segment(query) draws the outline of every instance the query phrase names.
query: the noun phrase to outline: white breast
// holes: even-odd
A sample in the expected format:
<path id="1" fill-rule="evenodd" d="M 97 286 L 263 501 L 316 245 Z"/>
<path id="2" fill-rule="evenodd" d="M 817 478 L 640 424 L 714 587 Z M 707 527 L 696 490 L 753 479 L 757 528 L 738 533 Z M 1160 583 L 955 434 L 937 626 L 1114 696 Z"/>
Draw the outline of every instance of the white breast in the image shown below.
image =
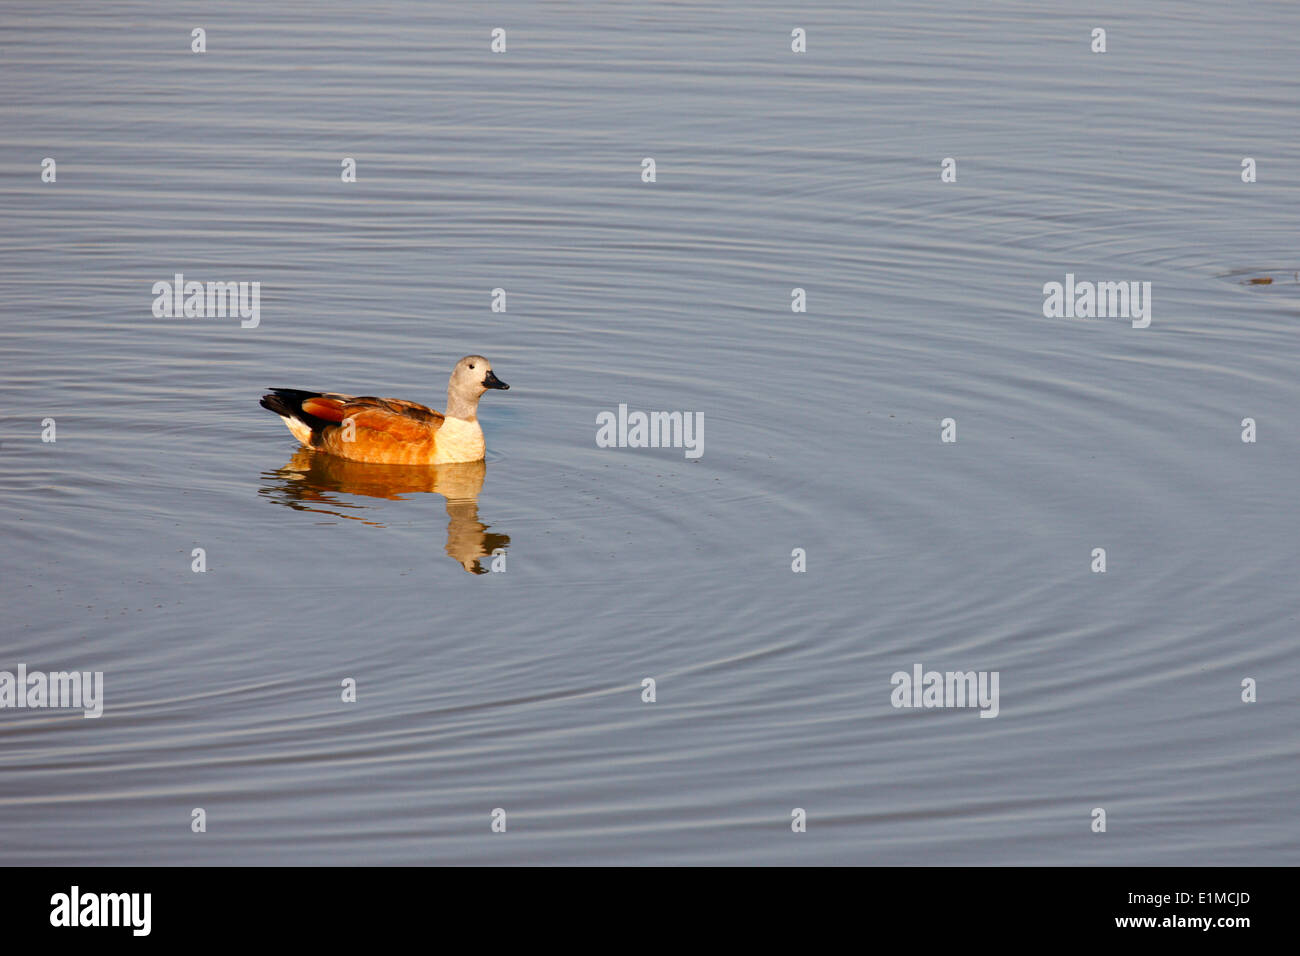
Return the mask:
<path id="1" fill-rule="evenodd" d="M 432 463 L 470 462 L 484 459 L 485 445 L 482 430 L 478 422 L 448 417 L 444 421 L 436 433 L 436 453 Z"/>

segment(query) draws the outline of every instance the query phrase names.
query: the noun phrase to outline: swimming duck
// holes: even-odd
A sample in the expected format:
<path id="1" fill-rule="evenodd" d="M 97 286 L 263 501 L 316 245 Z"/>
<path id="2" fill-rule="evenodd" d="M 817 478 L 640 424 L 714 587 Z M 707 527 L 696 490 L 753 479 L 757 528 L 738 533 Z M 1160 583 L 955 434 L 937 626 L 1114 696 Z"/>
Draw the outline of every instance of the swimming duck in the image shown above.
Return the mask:
<path id="1" fill-rule="evenodd" d="M 450 376 L 445 414 L 407 400 L 351 396 L 339 393 L 275 388 L 261 398 L 260 405 L 280 415 L 293 435 L 303 444 L 352 461 L 408 465 L 429 465 L 483 460 L 485 449 L 484 438 L 476 416 L 479 399 L 488 389 L 506 389 L 510 387 L 496 377 L 488 360 L 480 355 L 468 355 L 458 361 Z"/>

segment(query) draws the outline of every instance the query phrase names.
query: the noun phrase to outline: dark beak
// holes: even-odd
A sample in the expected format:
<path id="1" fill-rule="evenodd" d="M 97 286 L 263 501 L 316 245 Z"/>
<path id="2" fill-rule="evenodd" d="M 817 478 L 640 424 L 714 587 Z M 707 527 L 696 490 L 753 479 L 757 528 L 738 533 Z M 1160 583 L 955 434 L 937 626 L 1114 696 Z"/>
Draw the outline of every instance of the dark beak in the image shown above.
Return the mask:
<path id="1" fill-rule="evenodd" d="M 495 389 L 508 390 L 510 386 L 497 378 L 493 371 L 489 370 L 482 384 L 487 389 Z"/>

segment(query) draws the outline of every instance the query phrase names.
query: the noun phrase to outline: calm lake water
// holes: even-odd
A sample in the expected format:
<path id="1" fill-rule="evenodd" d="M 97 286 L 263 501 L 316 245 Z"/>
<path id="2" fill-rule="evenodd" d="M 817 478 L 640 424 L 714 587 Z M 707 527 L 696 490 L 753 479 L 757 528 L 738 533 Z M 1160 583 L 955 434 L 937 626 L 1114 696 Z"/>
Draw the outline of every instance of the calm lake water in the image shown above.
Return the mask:
<path id="1" fill-rule="evenodd" d="M 1297 644 L 1300 178 L 1297 4 L 1098 3 L 1085 16 L 1046 4 L 887 4 L 497 3 L 486 8 L 404 1 L 381 4 L 18 4 L 0 9 L 0 573 L 4 577 L 0 669 L 103 671 L 103 718 L 66 710 L 0 709 L 0 862 L 7 864 L 362 864 L 1293 864 L 1300 861 Z M 305 452 L 257 399 L 269 385 L 405 397 L 442 409 L 451 365 L 466 353 L 485 353 L 512 390 L 483 398 L 486 463 L 427 473 L 351 466 Z M 915 667 L 999 672 L 1000 710 L 894 708 L 891 675 Z M 179 272 L 191 280 L 260 281 L 260 320 L 154 317 L 152 285 Z M 596 447 L 596 415 L 619 407 L 702 414 L 704 450 Z M 1044 318 L 1044 283 L 1150 281 L 1151 326 L 1114 318 Z M 1106 28 L 1107 53 L 1090 52 L 1092 28 Z M 492 28 L 506 29 L 506 53 L 490 52 Z"/>

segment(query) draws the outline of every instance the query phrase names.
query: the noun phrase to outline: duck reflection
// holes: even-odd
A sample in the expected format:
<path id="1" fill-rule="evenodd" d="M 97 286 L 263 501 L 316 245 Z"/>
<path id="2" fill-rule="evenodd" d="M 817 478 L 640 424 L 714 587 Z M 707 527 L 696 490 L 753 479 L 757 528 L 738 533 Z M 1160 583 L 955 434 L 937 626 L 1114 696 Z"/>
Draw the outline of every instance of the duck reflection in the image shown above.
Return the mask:
<path id="1" fill-rule="evenodd" d="M 340 499 L 338 494 L 397 500 L 414 493 L 435 493 L 444 496 L 448 518 L 446 553 L 470 573 L 483 574 L 489 570 L 479 563 L 498 549 L 506 549 L 511 541 L 508 535 L 491 533 L 478 517 L 477 497 L 481 490 L 486 472 L 485 461 L 422 466 L 381 465 L 350 461 L 302 447 L 284 467 L 265 474 L 266 484 L 260 492 L 293 509 L 344 518 L 382 527 L 383 523 L 371 517 L 365 504 Z"/>

